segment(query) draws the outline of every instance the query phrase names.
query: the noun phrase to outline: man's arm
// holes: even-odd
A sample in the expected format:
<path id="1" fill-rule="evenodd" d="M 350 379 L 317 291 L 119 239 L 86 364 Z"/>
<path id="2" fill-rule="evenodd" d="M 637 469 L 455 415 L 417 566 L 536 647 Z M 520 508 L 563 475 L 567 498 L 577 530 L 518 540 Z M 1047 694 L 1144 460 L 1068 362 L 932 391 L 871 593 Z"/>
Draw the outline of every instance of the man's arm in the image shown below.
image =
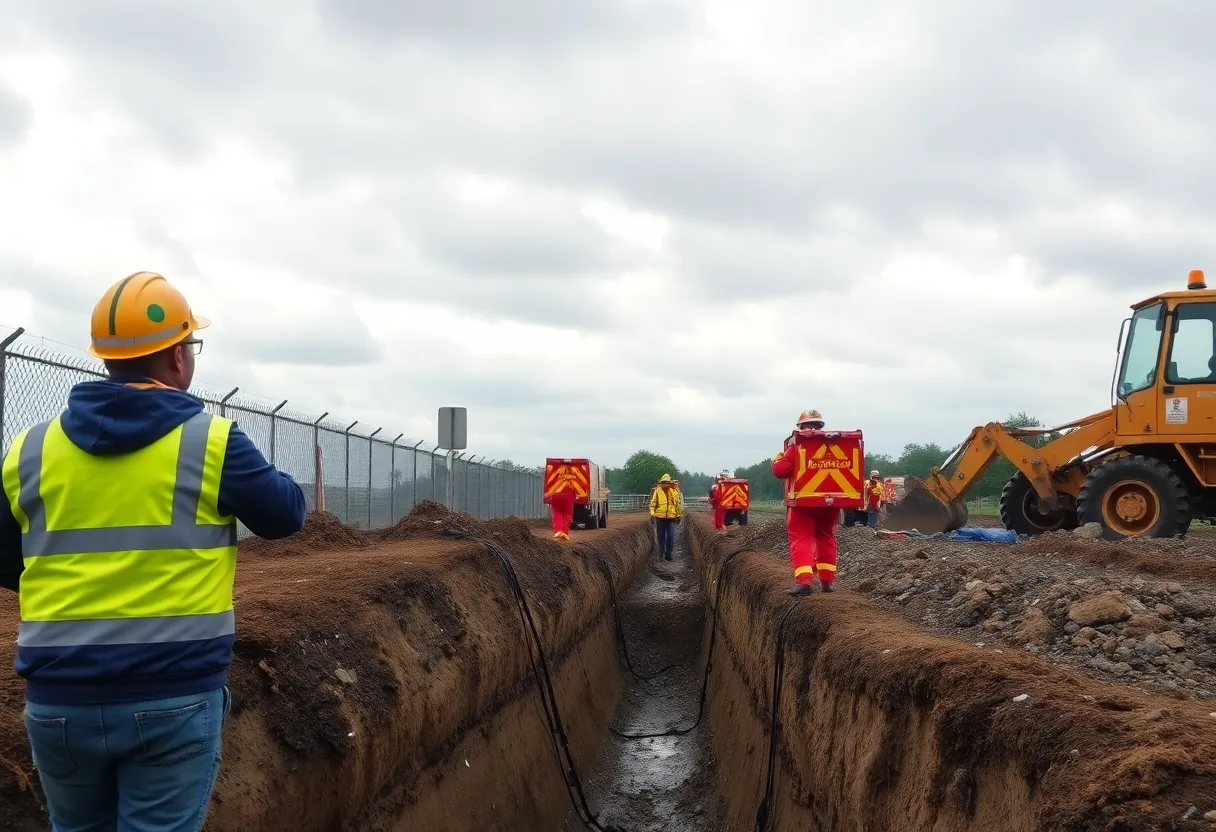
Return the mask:
<path id="1" fill-rule="evenodd" d="M 772 472 L 775 477 L 779 479 L 787 479 L 795 473 L 795 462 L 797 450 L 796 445 L 792 445 L 779 455 L 774 457 L 772 468 Z"/>
<path id="2" fill-rule="evenodd" d="M 256 535 L 266 539 L 281 539 L 300 531 L 305 521 L 306 503 L 302 490 L 292 477 L 272 466 L 246 435 L 234 423 L 230 432 L 219 492 L 219 507 L 222 513 L 234 515 Z"/>
<path id="3" fill-rule="evenodd" d="M 20 577 L 24 569 L 21 542 L 21 531 L 18 523 L 13 515 L 7 499 L 0 492 L 0 587 L 16 592 L 19 588 Z"/>

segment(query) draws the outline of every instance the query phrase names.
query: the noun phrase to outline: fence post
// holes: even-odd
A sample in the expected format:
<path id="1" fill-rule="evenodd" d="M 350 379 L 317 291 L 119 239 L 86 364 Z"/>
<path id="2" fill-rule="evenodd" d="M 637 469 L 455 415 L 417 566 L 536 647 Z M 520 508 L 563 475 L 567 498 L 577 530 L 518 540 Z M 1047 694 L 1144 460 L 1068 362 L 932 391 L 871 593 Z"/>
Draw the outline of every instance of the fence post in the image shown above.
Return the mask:
<path id="1" fill-rule="evenodd" d="M 240 387 L 235 387 L 220 399 L 220 416 L 227 418 L 227 403 L 238 391 Z"/>
<path id="2" fill-rule="evenodd" d="M 471 467 L 475 464 L 472 457 L 464 464 L 463 472 L 464 480 L 464 510 L 468 513 L 472 513 L 471 502 L 470 477 Z"/>
<path id="3" fill-rule="evenodd" d="M 478 516 L 482 519 L 486 519 L 484 504 L 484 488 L 483 476 L 486 464 L 484 455 L 482 460 L 478 465 L 477 474 L 478 472 Z"/>
<path id="4" fill-rule="evenodd" d="M 397 443 L 404 434 L 403 432 L 392 440 L 390 455 L 390 516 L 389 525 L 393 524 L 397 521 L 395 510 L 396 472 L 395 463 L 395 454 Z"/>
<path id="5" fill-rule="evenodd" d="M 437 497 L 436 463 L 435 460 L 436 458 L 434 452 L 429 452 L 431 469 L 432 495 L 432 501 L 438 502 Z"/>
<path id="6" fill-rule="evenodd" d="M 358 419 L 345 429 L 345 482 L 344 491 L 345 495 L 343 523 L 350 523 L 350 432 L 358 423 Z"/>
<path id="7" fill-rule="evenodd" d="M 382 430 L 382 426 L 368 436 L 369 443 L 368 448 L 369 463 L 368 482 L 368 530 L 371 530 L 373 524 L 372 515 L 373 489 L 373 467 L 374 445 L 374 437 Z"/>
<path id="8" fill-rule="evenodd" d="M 464 495 L 463 510 L 467 512 L 468 508 L 468 483 L 467 478 L 468 462 L 462 459 L 465 453 L 462 451 L 456 455 L 456 462 L 460 464 L 464 474 L 464 485 L 465 491 Z M 454 481 L 453 487 L 454 503 L 455 499 L 456 486 Z M 455 474 L 455 467 L 452 473 Z"/>
<path id="9" fill-rule="evenodd" d="M 0 342 L 0 449 L 3 449 L 5 420 L 6 366 L 9 346 L 19 338 L 25 331 L 23 327 L 17 327 L 15 331 Z"/>
<path id="10" fill-rule="evenodd" d="M 411 490 L 411 510 L 416 507 L 418 502 L 417 487 L 418 463 L 418 449 L 423 443 L 422 439 L 412 447 L 412 460 L 413 472 Z"/>
<path id="11" fill-rule="evenodd" d="M 474 461 L 469 463 L 465 470 L 466 492 L 466 510 L 476 515 L 480 514 L 479 496 L 477 501 L 472 500 L 472 486 L 473 488 L 472 476 L 476 471 L 475 466 L 478 464 Z"/>
<path id="12" fill-rule="evenodd" d="M 323 494 L 324 484 L 323 477 L 317 476 L 314 485 L 314 491 L 319 493 L 314 493 L 314 508 L 318 509 L 324 503 Z M 319 439 L 320 424 L 329 414 L 328 410 L 315 420 L 313 424 L 314 459 L 320 448 Z"/>
<path id="13" fill-rule="evenodd" d="M 289 402 L 284 399 L 280 404 L 273 409 L 270 414 L 271 422 L 270 455 L 269 461 L 272 465 L 276 464 L 277 422 L 276 414 Z"/>

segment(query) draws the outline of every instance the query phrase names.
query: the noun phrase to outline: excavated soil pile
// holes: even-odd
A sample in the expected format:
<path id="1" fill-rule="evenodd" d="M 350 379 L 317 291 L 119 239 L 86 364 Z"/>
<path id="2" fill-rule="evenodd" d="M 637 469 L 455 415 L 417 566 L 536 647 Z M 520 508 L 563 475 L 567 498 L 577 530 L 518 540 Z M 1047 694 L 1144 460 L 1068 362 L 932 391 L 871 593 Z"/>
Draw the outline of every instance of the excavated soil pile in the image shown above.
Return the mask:
<path id="1" fill-rule="evenodd" d="M 928 632 L 848 588 L 859 583 L 844 567 L 858 556 L 864 535 L 875 545 L 872 531 L 842 529 L 841 592 L 795 600 L 784 592 L 791 579 L 787 560 L 755 549 L 782 546 L 783 529 L 756 527 L 717 536 L 700 520 L 689 525 L 692 549 L 706 588 L 723 584 L 709 709 L 719 756 L 732 762 L 723 785 L 730 829 L 751 829 L 764 805 L 776 829 L 872 832 L 876 830 L 1003 831 L 1209 829 L 1203 815 L 1216 808 L 1216 714 L 1209 703 L 1156 695 L 1091 679 L 1019 649 L 994 649 Z M 771 722 L 779 622 L 788 611 L 777 730 Z M 775 749 L 771 799 L 765 801 L 770 741 Z M 909 552 L 909 560 L 942 562 L 932 540 L 923 559 Z M 900 568 L 900 552 L 886 551 L 889 568 Z M 1000 557 L 1013 560 L 1015 547 L 1005 546 Z M 943 616 L 950 601 L 933 600 Z"/>
<path id="2" fill-rule="evenodd" d="M 518 607 L 500 561 L 486 544 L 498 545 L 514 564 L 540 634 L 573 753 L 583 768 L 591 767 L 623 686 L 614 640 L 606 566 L 619 592 L 633 581 L 653 548 L 648 523 L 622 517 L 611 531 L 579 533 L 574 546 L 560 546 L 530 533 L 531 524 L 510 520 L 482 522 L 426 503 L 391 529 L 363 534 L 326 515 L 312 515 L 302 533 L 278 542 L 243 541 L 236 588 L 238 638 L 230 679 L 234 709 L 225 730 L 224 761 L 207 828 L 215 832 L 330 830 L 556 829 L 570 805 L 536 686 Z M 22 727 L 23 684 L 9 672 L 0 673 L 0 828 L 24 831 L 48 828 Z M 14 595 L 0 595 L 0 632 L 16 633 L 18 617 Z M 8 637 L 0 650 L 0 667 L 12 668 L 14 643 Z"/>
<path id="3" fill-rule="evenodd" d="M 248 538 L 240 543 L 239 555 L 247 557 L 269 558 L 276 557 L 292 557 L 317 551 L 337 551 L 349 549 L 364 549 L 372 545 L 365 534 L 353 525 L 346 525 L 336 516 L 327 512 L 313 512 L 307 515 L 304 527 L 301 531 L 287 539 L 273 541 L 255 537 Z"/>
<path id="4" fill-rule="evenodd" d="M 925 629 L 961 637 L 976 645 L 1024 651 L 1075 668 L 1089 676 L 1176 696 L 1216 701 L 1216 577 L 1205 577 L 1216 565 L 1209 560 L 1216 538 L 1208 531 L 1181 539 L 1111 542 L 1087 539 L 1087 530 L 1053 533 L 1012 544 L 961 543 L 944 540 L 882 540 L 864 528 L 839 530 L 841 585 L 866 594 L 888 609 Z M 766 550 L 784 562 L 789 555 L 783 523 L 776 522 L 750 527 L 739 539 Z"/>

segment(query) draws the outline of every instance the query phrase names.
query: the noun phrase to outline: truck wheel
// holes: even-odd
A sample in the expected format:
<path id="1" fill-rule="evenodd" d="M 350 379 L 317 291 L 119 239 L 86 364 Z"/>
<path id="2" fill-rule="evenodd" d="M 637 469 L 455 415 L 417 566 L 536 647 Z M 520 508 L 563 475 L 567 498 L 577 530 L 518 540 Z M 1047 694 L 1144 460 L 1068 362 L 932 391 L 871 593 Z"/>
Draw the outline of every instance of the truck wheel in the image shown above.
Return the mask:
<path id="1" fill-rule="evenodd" d="M 584 527 L 589 530 L 596 530 L 599 526 L 599 516 L 598 511 L 592 510 L 589 506 L 587 521 Z"/>
<path id="2" fill-rule="evenodd" d="M 1035 535 L 1054 530 L 1076 528 L 1078 522 L 1076 511 L 1065 508 L 1046 514 L 1038 512 L 1039 496 L 1024 473 L 1018 470 L 1008 481 L 1002 491 L 999 504 L 1001 520 L 1005 528 L 1014 531 L 1020 535 Z M 1071 496 L 1061 495 L 1065 499 L 1071 504 Z"/>
<path id="3" fill-rule="evenodd" d="M 745 527 L 748 523 L 748 512 L 749 511 L 745 510 L 740 513 L 739 518 L 739 524 Z"/>
<path id="4" fill-rule="evenodd" d="M 1184 482 L 1167 464 L 1154 458 L 1141 456 L 1128 456 L 1102 464 L 1090 472 L 1082 486 L 1079 499 L 1079 518 L 1081 523 L 1095 522 L 1101 526 L 1103 539 L 1116 540 L 1131 537 L 1173 537 L 1187 534 L 1191 519 L 1190 497 Z"/>
<path id="5" fill-rule="evenodd" d="M 600 525 L 601 528 L 608 528 L 608 513 L 609 513 L 607 504 L 605 503 L 603 507 L 601 512 Z"/>

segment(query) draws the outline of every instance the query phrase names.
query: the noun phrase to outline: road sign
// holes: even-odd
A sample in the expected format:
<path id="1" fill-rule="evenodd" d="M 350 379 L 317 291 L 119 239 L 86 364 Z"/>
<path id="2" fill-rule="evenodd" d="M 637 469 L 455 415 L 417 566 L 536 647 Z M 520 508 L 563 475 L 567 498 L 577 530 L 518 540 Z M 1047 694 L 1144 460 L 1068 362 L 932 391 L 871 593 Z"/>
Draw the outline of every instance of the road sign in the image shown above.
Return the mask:
<path id="1" fill-rule="evenodd" d="M 438 447 L 445 450 L 467 450 L 467 409 L 463 407 L 443 407 L 439 409 L 438 428 Z"/>

